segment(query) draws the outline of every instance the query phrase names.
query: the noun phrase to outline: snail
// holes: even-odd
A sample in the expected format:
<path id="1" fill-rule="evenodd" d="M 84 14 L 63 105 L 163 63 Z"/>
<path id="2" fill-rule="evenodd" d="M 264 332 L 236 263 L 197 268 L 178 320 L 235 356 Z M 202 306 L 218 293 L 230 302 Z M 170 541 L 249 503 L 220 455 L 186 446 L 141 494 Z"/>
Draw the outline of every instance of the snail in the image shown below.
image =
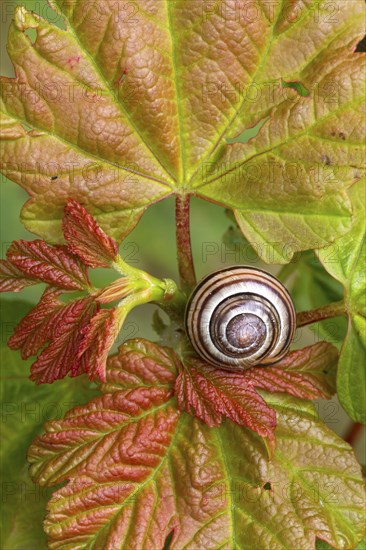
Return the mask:
<path id="1" fill-rule="evenodd" d="M 245 266 L 234 266 L 213 273 L 205 277 L 194 289 L 188 301 L 185 318 L 186 330 L 192 345 L 199 356 L 207 362 L 223 369 L 238 371 L 257 365 L 267 365 L 277 362 L 287 353 L 296 328 L 296 314 L 292 300 L 286 288 L 273 276 L 265 271 Z"/>

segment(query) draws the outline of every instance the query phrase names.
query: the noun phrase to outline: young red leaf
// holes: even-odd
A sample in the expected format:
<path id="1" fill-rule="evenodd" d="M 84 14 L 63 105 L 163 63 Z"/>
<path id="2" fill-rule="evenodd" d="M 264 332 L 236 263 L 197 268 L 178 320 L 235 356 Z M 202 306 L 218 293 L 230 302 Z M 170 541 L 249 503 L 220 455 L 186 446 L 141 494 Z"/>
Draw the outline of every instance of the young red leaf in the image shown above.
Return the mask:
<path id="1" fill-rule="evenodd" d="M 46 242 L 39 240 L 28 242 L 21 240 L 19 241 L 14 241 L 7 252 L 7 257 L 10 263 L 17 267 L 25 276 L 36 278 L 43 282 L 65 290 L 84 290 L 89 284 L 86 267 L 80 261 L 77 257 L 71 255 L 64 246 L 50 246 Z"/>
<path id="2" fill-rule="evenodd" d="M 83 261 L 87 265 L 94 268 L 99 267 L 109 267 L 113 261 L 115 261 L 118 254 L 118 248 L 117 243 L 102 230 L 95 220 L 87 211 L 83 206 L 73 199 L 69 199 L 64 210 L 63 227 L 63 231 L 68 247 L 73 254 L 77 254 Z"/>
<path id="3" fill-rule="evenodd" d="M 78 352 L 78 357 L 83 359 L 87 366 L 87 370 L 90 380 L 96 377 L 105 382 L 106 363 L 109 351 L 118 335 L 121 321 L 121 312 L 117 307 L 109 310 L 99 310 L 92 318 L 90 322 L 82 331 L 83 337 Z"/>
<path id="4" fill-rule="evenodd" d="M 239 373 L 230 372 L 212 367 L 199 360 L 190 360 L 177 378 L 175 391 L 179 408 L 193 414 L 211 426 L 218 426 L 225 416 L 238 424 L 246 426 L 272 441 L 276 424 L 274 412 L 268 407 L 262 397 L 255 390 L 262 389 L 272 392 L 284 392 L 303 399 L 329 398 L 334 392 L 338 353 L 336 348 L 330 344 L 322 342 L 306 348 L 289 353 L 281 362 L 269 367 L 255 367 Z"/>
<path id="5" fill-rule="evenodd" d="M 11 349 L 20 349 L 22 358 L 26 359 L 38 353 L 52 337 L 57 325 L 59 316 L 65 305 L 57 299 L 61 292 L 53 288 L 48 288 L 43 294 L 40 301 L 20 322 L 15 329 L 13 334 L 7 343 Z"/>
<path id="6" fill-rule="evenodd" d="M 61 311 L 57 319 L 57 324 L 54 328 L 51 341 L 48 347 L 41 353 L 36 361 L 31 368 L 31 379 L 39 383 L 51 383 L 58 379 L 64 378 L 70 372 L 72 377 L 88 371 L 88 367 L 83 358 L 79 358 L 78 353 L 83 336 L 82 331 L 87 325 L 98 307 L 90 297 L 86 297 L 72 302 L 66 305 Z"/>
<path id="7" fill-rule="evenodd" d="M 23 288 L 39 283 L 40 281 L 34 278 L 27 276 L 13 264 L 6 260 L 0 260 L 0 292 L 20 292 Z"/>
<path id="8" fill-rule="evenodd" d="M 101 548 L 108 550 L 127 548 L 163 548 L 167 536 L 172 532 L 171 549 L 192 548 L 253 548 L 261 541 L 264 548 L 315 548 L 315 538 L 321 538 L 336 548 L 355 548 L 364 533 L 365 501 L 362 495 L 362 481 L 360 469 L 350 447 L 319 421 L 312 404 L 287 396 L 265 394 L 270 406 L 278 413 L 277 450 L 270 461 L 263 440 L 254 433 L 228 420 L 218 428 L 210 428 L 192 416 L 177 411 L 172 392 L 177 363 L 174 352 L 140 340 L 121 346 L 118 355 L 110 359 L 103 391 L 113 391 L 67 413 L 64 419 L 48 422 L 45 434 L 35 440 L 29 451 L 32 478 L 43 486 L 70 480 L 51 497 L 45 524 L 50 548 Z M 325 469 L 327 476 L 320 475 Z"/>
<path id="9" fill-rule="evenodd" d="M 258 367 L 247 370 L 244 374 L 253 384 L 257 388 L 265 389 L 270 392 L 283 392 L 304 399 L 330 398 L 336 391 L 336 375 L 338 359 L 338 350 L 332 345 L 326 342 L 321 342 L 290 353 L 284 358 L 274 365 L 262 368 Z"/>
<path id="10" fill-rule="evenodd" d="M 230 418 L 234 422 L 249 428 L 270 441 L 274 441 L 274 432 L 276 424 L 276 417 L 275 413 L 255 390 L 251 381 L 240 373 L 232 373 L 211 366 L 197 359 L 192 359 L 184 368 L 177 378 L 175 392 L 179 408 L 195 415 L 210 426 L 218 426 L 224 417 Z"/>

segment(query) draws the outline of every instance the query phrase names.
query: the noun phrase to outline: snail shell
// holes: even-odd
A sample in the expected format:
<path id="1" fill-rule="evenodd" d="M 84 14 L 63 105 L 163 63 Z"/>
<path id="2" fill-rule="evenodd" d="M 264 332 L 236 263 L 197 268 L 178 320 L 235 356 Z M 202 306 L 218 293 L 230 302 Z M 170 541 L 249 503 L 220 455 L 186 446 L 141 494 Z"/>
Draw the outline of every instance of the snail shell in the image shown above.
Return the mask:
<path id="1" fill-rule="evenodd" d="M 296 326 L 296 315 L 293 303 L 287 290 L 275 277 L 261 270 L 243 266 L 233 266 L 233 267 L 215 272 L 206 277 L 197 285 L 188 301 L 185 320 L 187 333 L 196 352 L 208 363 L 233 371 L 239 371 L 257 364 L 264 365 L 276 362 L 286 354 L 294 334 Z"/>

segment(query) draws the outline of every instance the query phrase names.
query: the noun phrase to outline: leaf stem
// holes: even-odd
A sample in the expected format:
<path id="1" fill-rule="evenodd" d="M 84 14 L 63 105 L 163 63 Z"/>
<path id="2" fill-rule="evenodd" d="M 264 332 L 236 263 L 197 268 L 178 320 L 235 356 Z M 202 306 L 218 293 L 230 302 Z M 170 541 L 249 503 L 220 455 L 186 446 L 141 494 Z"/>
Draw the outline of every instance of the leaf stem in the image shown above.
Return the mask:
<path id="1" fill-rule="evenodd" d="M 177 254 L 180 279 L 182 287 L 185 292 L 189 293 L 196 284 L 196 279 L 191 245 L 190 228 L 190 196 L 188 195 L 183 196 L 177 195 L 176 198 L 176 232 Z"/>
<path id="2" fill-rule="evenodd" d="M 345 305 L 344 301 L 339 301 L 317 308 L 317 309 L 301 312 L 297 314 L 297 327 L 300 327 L 315 323 L 325 319 L 340 316 L 346 316 L 347 314 Z"/>

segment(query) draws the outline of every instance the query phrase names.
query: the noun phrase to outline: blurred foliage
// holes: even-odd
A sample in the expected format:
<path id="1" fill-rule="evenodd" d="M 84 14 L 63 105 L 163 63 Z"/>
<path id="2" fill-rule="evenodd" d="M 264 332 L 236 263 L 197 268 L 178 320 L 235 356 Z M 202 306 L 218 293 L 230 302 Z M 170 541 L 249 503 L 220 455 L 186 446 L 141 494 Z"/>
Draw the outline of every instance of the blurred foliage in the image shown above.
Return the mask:
<path id="1" fill-rule="evenodd" d="M 1 464 L 2 537 L 1 549 L 43 550 L 46 546 L 42 525 L 46 504 L 52 491 L 33 484 L 28 475 L 28 467 L 26 459 L 28 447 L 35 436 L 42 432 L 44 423 L 52 419 L 62 417 L 70 407 L 85 403 L 98 394 L 96 386 L 83 376 L 72 380 L 67 378 L 52 385 L 37 386 L 29 380 L 29 368 L 32 360 L 23 361 L 19 353 L 9 349 L 6 344 L 7 339 L 15 325 L 30 309 L 30 304 L 21 300 L 9 301 L 2 299 L 0 314 L 2 332 L 0 345 L 2 424 L 2 442 L 0 454 Z"/>
<path id="2" fill-rule="evenodd" d="M 332 547 L 325 542 L 320 540 L 321 539 L 317 539 L 316 542 L 316 550 L 332 550 Z M 354 550 L 366 550 L 366 538 L 364 538 L 358 545 L 356 549 Z"/>

